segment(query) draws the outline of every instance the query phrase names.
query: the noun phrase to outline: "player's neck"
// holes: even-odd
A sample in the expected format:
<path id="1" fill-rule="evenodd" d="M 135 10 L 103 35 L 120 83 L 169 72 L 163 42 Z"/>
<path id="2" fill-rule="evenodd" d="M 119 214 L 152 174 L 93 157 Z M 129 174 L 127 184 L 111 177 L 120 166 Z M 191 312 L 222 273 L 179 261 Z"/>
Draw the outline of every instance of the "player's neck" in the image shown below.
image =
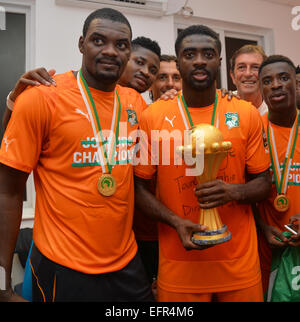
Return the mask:
<path id="1" fill-rule="evenodd" d="M 247 101 L 252 103 L 256 108 L 259 108 L 261 106 L 263 99 L 262 100 L 262 95 L 260 93 L 246 94 L 239 93 L 240 98 Z"/>
<path id="2" fill-rule="evenodd" d="M 182 92 L 188 107 L 203 107 L 208 106 L 214 103 L 216 94 L 216 88 L 214 84 L 210 87 L 206 89 L 201 91 L 193 89 L 188 86 L 184 86 L 184 83 L 183 86 Z"/>
<path id="3" fill-rule="evenodd" d="M 92 88 L 100 90 L 106 92 L 111 92 L 115 89 L 117 82 L 109 83 L 101 81 L 93 76 L 92 74 L 88 72 L 84 66 L 82 68 L 82 74 L 88 86 Z M 74 72 L 75 77 L 77 77 L 77 73 L 76 71 L 76 76 Z"/>
<path id="4" fill-rule="evenodd" d="M 286 127 L 290 128 L 293 126 L 296 116 L 297 111 L 296 106 L 293 106 L 285 111 L 283 114 L 282 111 L 275 112 L 270 109 L 269 110 L 269 119 L 272 123 L 282 127 Z"/>

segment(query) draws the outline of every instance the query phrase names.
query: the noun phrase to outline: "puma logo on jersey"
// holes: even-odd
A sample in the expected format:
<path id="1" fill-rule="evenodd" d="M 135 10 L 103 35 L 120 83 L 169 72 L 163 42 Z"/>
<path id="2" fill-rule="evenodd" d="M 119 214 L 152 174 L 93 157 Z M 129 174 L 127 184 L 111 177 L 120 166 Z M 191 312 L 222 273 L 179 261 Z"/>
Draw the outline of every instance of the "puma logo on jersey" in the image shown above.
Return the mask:
<path id="1" fill-rule="evenodd" d="M 165 115 L 165 120 L 169 122 L 172 127 L 174 127 L 174 126 L 173 122 L 176 117 L 176 116 L 175 114 L 171 120 L 166 116 Z"/>
<path id="2" fill-rule="evenodd" d="M 3 139 L 6 146 L 6 153 L 7 151 L 9 146 L 14 140 L 15 142 L 15 139 L 11 139 L 9 142 L 7 139 L 7 137 L 3 137 L 5 138 Z"/>
<path id="3" fill-rule="evenodd" d="M 84 116 L 88 119 L 89 123 L 90 121 L 90 119 L 88 113 L 85 113 L 78 108 L 75 110 L 75 112 Z"/>

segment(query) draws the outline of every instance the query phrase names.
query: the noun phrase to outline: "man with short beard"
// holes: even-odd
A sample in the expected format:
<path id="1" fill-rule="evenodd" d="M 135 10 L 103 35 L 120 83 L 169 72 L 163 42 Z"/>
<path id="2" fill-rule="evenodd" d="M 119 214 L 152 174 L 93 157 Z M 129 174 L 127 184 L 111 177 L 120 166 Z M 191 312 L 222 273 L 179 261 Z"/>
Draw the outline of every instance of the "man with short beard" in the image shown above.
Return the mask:
<path id="1" fill-rule="evenodd" d="M 0 153 L 0 237 L 0 272 L 5 275 L 5 286 L 0 289 L 0 301 L 15 301 L 21 299 L 11 290 L 11 263 L 22 214 L 24 190 L 29 173 L 34 170 L 36 192 L 35 221 L 33 233 L 33 246 L 30 259 L 33 284 L 33 301 L 152 301 L 153 297 L 141 260 L 137 253 L 137 246 L 132 228 L 134 200 L 133 169 L 130 156 L 136 142 L 136 133 L 141 112 L 146 106 L 142 98 L 136 91 L 117 85 L 130 57 L 132 32 L 128 19 L 116 10 L 105 8 L 93 12 L 86 19 L 79 42 L 79 49 L 82 54 L 82 65 L 80 71 L 71 71 L 55 76 L 56 86 L 47 87 L 43 86 L 29 88 L 20 95 L 5 133 Z M 120 144 L 118 136 L 127 141 Z"/>
<path id="2" fill-rule="evenodd" d="M 136 204 L 149 216 L 159 221 L 159 248 L 158 301 L 253 301 L 263 301 L 257 243 L 256 229 L 250 204 L 266 198 L 270 190 L 271 184 L 269 173 L 269 158 L 265 151 L 262 136 L 262 121 L 256 108 L 249 103 L 233 98 L 230 102 L 216 90 L 215 82 L 220 65 L 221 44 L 217 33 L 205 26 L 195 25 L 185 29 L 178 35 L 175 46 L 178 62 L 178 66 L 182 79 L 182 94 L 172 100 L 155 102 L 143 112 L 139 128 L 146 134 L 141 138 L 140 148 L 142 156 L 147 150 L 149 159 L 148 165 L 135 165 Z M 156 144 L 150 140 L 152 131 L 180 132 L 183 139 L 186 130 L 199 123 L 213 124 L 220 129 L 226 141 L 231 141 L 233 145 L 232 149 L 221 165 L 216 180 L 198 185 L 196 178 L 186 175 L 186 166 L 175 164 L 174 147 L 170 146 L 170 165 L 164 165 L 160 159 L 158 165 L 151 164 L 152 157 L 162 156 L 163 136 L 156 155 L 152 154 L 152 144 Z M 227 226 L 232 235 L 232 239 L 223 244 L 209 247 L 195 244 L 190 240 L 194 232 L 204 232 L 206 227 L 196 224 L 199 219 L 199 208 L 207 209 L 218 207 L 221 219 Z M 148 183 L 157 174 L 158 200 L 147 189 Z"/>
<path id="3" fill-rule="evenodd" d="M 118 85 L 131 88 L 142 94 L 149 89 L 156 77 L 160 67 L 160 61 L 161 49 L 157 42 L 147 37 L 137 37 L 131 41 L 131 55 L 124 71 L 118 81 Z M 141 257 L 143 262 L 150 282 L 157 276 L 158 250 L 157 241 L 157 225 L 150 220 L 145 219 L 139 212 L 134 215 L 134 222 L 133 226 Z M 56 86 L 55 80 L 51 77 L 55 74 L 55 70 L 50 70 L 49 73 L 43 68 L 39 68 L 27 72 L 21 76 L 11 93 L 8 96 L 7 108 L 3 118 L 3 126 L 5 129 L 10 118 L 15 100 L 25 89 L 27 85 L 37 86 L 42 84 L 48 86 L 52 85 Z M 127 113 L 132 113 L 132 108 L 128 108 Z M 25 285 L 29 285 L 25 279 Z M 27 269 L 25 275 L 27 277 Z"/>

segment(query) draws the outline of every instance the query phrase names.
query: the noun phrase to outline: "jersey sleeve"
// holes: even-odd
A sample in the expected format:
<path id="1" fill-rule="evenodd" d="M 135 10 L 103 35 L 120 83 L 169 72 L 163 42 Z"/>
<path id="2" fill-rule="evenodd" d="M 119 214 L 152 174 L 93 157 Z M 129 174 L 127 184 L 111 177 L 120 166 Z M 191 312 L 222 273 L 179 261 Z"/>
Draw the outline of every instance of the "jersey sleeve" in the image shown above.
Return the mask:
<path id="1" fill-rule="evenodd" d="M 254 174 L 262 172 L 268 169 L 270 163 L 270 159 L 269 155 L 266 150 L 267 145 L 264 130 L 263 123 L 261 117 L 259 113 L 255 107 L 251 106 L 250 117 L 249 129 L 247 146 L 246 159 L 246 164 L 248 173 L 252 173 Z"/>
<path id="2" fill-rule="evenodd" d="M 29 173 L 36 167 L 42 148 L 43 143 L 47 138 L 47 134 L 50 115 L 49 109 L 45 98 L 41 91 L 35 88 L 30 88 L 22 93 L 17 99 L 14 108 L 10 121 L 3 137 L 0 152 L 0 162 L 15 169 Z"/>
<path id="3" fill-rule="evenodd" d="M 151 110 L 148 106 L 148 108 L 144 110 L 141 116 L 141 119 L 139 123 L 139 138 L 138 149 L 135 157 L 134 168 L 134 173 L 135 175 L 144 179 L 152 179 L 156 173 L 157 167 L 154 161 L 154 156 L 152 155 L 151 142 Z"/>

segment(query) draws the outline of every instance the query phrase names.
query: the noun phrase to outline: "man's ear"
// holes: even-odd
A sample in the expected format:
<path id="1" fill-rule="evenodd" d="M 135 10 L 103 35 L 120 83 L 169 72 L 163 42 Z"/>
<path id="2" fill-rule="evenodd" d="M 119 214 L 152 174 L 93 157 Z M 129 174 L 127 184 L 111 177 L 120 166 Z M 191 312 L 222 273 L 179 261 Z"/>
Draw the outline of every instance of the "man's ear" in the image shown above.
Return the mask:
<path id="1" fill-rule="evenodd" d="M 84 53 L 83 45 L 84 41 L 84 40 L 83 36 L 80 36 L 78 44 L 79 49 L 82 54 Z"/>
<path id="2" fill-rule="evenodd" d="M 218 66 L 219 70 L 221 68 L 222 58 L 221 56 L 219 59 L 219 68 Z"/>

